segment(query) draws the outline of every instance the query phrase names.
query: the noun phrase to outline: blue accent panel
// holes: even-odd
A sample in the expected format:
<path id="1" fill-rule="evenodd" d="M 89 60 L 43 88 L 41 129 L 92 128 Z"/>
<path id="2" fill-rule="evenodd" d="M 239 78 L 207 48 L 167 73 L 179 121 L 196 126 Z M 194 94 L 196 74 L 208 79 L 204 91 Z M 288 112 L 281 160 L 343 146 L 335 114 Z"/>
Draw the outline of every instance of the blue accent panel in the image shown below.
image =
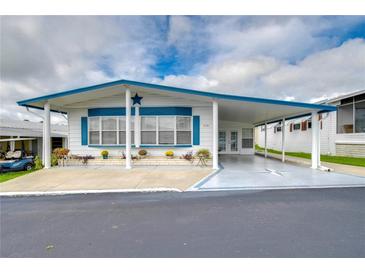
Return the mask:
<path id="1" fill-rule="evenodd" d="M 115 107 L 113 108 L 96 108 L 88 109 L 88 115 L 89 117 L 96 116 L 125 116 L 126 114 L 126 108 L 122 107 L 119 108 Z M 135 114 L 135 110 L 132 106 L 131 110 L 131 114 L 133 115 Z"/>
<path id="2" fill-rule="evenodd" d="M 192 114 L 192 108 L 190 107 L 141 107 L 140 110 L 140 115 L 144 116 L 153 115 L 178 115 L 191 116 Z M 98 108 L 88 109 L 88 115 L 89 117 L 96 116 L 125 116 L 126 110 L 123 106 L 119 108 Z M 135 116 L 135 108 L 131 107 L 131 114 Z"/>
<path id="3" fill-rule="evenodd" d="M 191 116 L 192 114 L 192 108 L 190 107 L 141 107 L 140 110 L 140 115 L 178 115 Z"/>
<path id="4" fill-rule="evenodd" d="M 193 145 L 200 145 L 200 116 L 193 116 Z"/>
<path id="5" fill-rule="evenodd" d="M 81 117 L 81 145 L 88 145 L 88 121 L 87 117 Z"/>
<path id="6" fill-rule="evenodd" d="M 211 92 L 207 92 L 195 90 L 179 88 L 175 87 L 152 84 L 134 81 L 126 80 L 122 80 L 115 81 L 92 86 L 85 87 L 51 94 L 20 101 L 17 101 L 18 105 L 25 106 L 33 103 L 45 101 L 51 99 L 77 94 L 104 88 L 109 87 L 120 85 L 126 85 L 145 88 L 150 89 L 161 90 L 171 92 L 181 93 L 225 100 L 241 101 L 259 103 L 271 104 L 314 109 L 317 109 L 329 111 L 337 111 L 335 106 L 316 104 L 271 99 L 253 97 L 239 96 L 230 94 L 226 94 Z"/>
<path id="7" fill-rule="evenodd" d="M 191 147 L 193 146 L 189 144 L 171 145 L 142 145 L 141 143 L 141 148 L 186 148 Z"/>
<path id="8" fill-rule="evenodd" d="M 188 144 L 186 145 L 184 145 L 180 144 L 182 145 L 140 145 L 140 148 L 188 148 L 193 146 Z M 89 145 L 89 147 L 102 148 L 108 147 L 111 148 L 124 148 L 127 146 L 123 145 Z M 135 145 L 131 145 L 131 147 L 135 148 Z"/>

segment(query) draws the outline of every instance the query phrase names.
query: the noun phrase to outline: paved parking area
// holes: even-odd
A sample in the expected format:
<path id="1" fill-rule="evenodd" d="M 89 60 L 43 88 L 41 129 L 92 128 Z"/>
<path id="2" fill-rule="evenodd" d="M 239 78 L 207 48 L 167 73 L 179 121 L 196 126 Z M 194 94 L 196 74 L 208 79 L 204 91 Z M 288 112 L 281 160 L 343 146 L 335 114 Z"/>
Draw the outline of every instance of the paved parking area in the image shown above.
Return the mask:
<path id="1" fill-rule="evenodd" d="M 275 159 L 266 158 L 255 155 L 221 155 L 219 160 L 223 169 L 208 180 L 194 187 L 198 190 L 224 190 L 247 189 L 287 188 L 308 187 L 365 186 L 365 177 L 341 174 L 333 172 L 327 172 L 313 169 L 303 166 L 285 163 Z"/>
<path id="2" fill-rule="evenodd" d="M 181 190 L 185 190 L 212 172 L 211 168 L 192 167 L 166 166 L 135 167 L 131 170 L 127 170 L 123 167 L 117 167 L 69 167 L 45 169 L 28 174 L 0 184 L 0 192 L 44 192 L 86 190 L 134 189 L 145 189 L 168 188 Z"/>

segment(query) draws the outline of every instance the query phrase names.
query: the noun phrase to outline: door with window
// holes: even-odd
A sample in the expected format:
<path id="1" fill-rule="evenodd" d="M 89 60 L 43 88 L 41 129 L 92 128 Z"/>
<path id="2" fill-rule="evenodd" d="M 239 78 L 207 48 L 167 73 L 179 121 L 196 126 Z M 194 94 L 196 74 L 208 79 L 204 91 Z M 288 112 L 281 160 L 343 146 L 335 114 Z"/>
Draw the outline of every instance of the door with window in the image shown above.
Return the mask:
<path id="1" fill-rule="evenodd" d="M 219 153 L 224 154 L 234 154 L 239 153 L 239 136 L 238 138 L 239 131 L 237 130 L 219 130 L 218 141 L 218 149 Z"/>

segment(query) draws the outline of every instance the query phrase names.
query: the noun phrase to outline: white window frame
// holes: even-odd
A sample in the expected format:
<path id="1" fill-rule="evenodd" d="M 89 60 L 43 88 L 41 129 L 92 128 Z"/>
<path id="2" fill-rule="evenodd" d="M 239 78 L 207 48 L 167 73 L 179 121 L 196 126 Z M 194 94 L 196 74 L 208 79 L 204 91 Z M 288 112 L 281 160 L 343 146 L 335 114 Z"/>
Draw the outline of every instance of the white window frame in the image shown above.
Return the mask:
<path id="1" fill-rule="evenodd" d="M 119 145 L 119 126 L 119 116 L 99 116 L 100 130 L 100 145 L 111 146 L 115 146 Z M 116 144 L 104 144 L 102 141 L 102 133 L 104 132 L 116 132 Z M 102 122 L 103 118 L 113 118 L 117 121 L 114 121 L 117 123 L 116 128 L 116 130 L 104 130 L 102 127 Z"/>
<path id="2" fill-rule="evenodd" d="M 184 115 L 141 115 L 141 122 L 143 117 L 154 117 L 156 124 L 155 130 L 156 134 L 156 142 L 151 144 L 147 144 L 141 143 L 142 146 L 157 146 L 162 147 L 181 146 L 179 145 L 186 146 L 192 146 L 193 142 L 193 121 L 192 116 Z M 88 119 L 88 146 L 123 146 L 126 144 L 121 144 L 119 136 L 120 130 L 120 125 L 119 127 L 121 117 L 126 117 L 124 116 L 89 116 Z M 159 144 L 159 117 L 173 117 L 174 123 L 174 144 Z M 177 144 L 177 117 L 185 117 L 190 119 L 190 144 Z M 99 144 L 90 144 L 90 133 L 91 131 L 95 132 L 95 130 L 90 130 L 90 119 L 96 119 L 97 117 L 99 124 Z M 102 144 L 102 133 L 105 131 L 116 131 L 117 135 L 117 144 Z M 116 130 L 103 130 L 102 125 L 102 118 L 115 118 L 117 123 Z M 142 136 L 142 132 L 146 130 L 142 130 L 142 125 L 140 125 L 140 131 Z M 130 131 L 134 133 L 134 129 Z M 149 131 L 154 131 L 152 130 L 147 130 Z"/>
<path id="3" fill-rule="evenodd" d="M 180 146 L 180 145 L 182 146 L 187 145 L 185 146 L 193 145 L 193 116 L 180 115 L 176 115 L 178 116 L 175 116 L 175 145 Z M 177 144 L 177 117 L 188 118 L 190 119 L 190 143 L 188 144 Z M 187 132 L 189 131 L 187 130 L 186 130 Z M 178 130 L 181 131 L 183 130 Z"/>

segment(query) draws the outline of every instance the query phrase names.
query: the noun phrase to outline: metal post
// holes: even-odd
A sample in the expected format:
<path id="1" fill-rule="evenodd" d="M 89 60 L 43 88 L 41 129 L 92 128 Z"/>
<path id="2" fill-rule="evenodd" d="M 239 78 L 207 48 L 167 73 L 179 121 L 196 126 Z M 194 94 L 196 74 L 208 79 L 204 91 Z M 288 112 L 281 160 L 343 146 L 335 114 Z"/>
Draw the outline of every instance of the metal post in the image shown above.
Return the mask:
<path id="1" fill-rule="evenodd" d="M 213 101 L 213 152 L 212 150 L 213 156 L 213 169 L 219 169 L 218 162 L 218 105 L 217 101 Z"/>
<path id="2" fill-rule="evenodd" d="M 281 129 L 282 133 L 282 162 L 285 162 L 285 118 L 283 118 L 282 121 L 282 125 Z"/>
<path id="3" fill-rule="evenodd" d="M 310 166 L 314 169 L 317 169 L 320 165 L 320 160 L 319 162 L 320 157 L 319 148 L 319 141 L 320 143 L 319 136 L 319 126 L 318 113 L 315 111 L 313 111 L 312 114 L 312 153 L 311 158 L 312 166 Z"/>
<path id="4" fill-rule="evenodd" d="M 126 169 L 131 169 L 131 93 L 129 89 L 127 87 L 125 96 L 126 98 Z"/>
<path id="5" fill-rule="evenodd" d="M 267 122 L 265 122 L 265 133 L 264 148 L 265 148 L 264 153 L 266 159 L 267 157 Z"/>
<path id="6" fill-rule="evenodd" d="M 44 134 L 43 138 L 44 146 L 44 159 L 45 159 L 44 163 L 44 167 L 48 170 L 51 166 L 51 154 L 50 133 L 51 129 L 50 131 L 51 124 L 50 126 L 51 121 L 50 114 L 50 106 L 49 102 L 46 102 L 44 105 Z"/>
<path id="7" fill-rule="evenodd" d="M 140 118 L 139 111 L 140 107 L 136 105 L 135 108 L 134 125 L 134 137 L 135 147 L 138 148 L 140 147 Z"/>

